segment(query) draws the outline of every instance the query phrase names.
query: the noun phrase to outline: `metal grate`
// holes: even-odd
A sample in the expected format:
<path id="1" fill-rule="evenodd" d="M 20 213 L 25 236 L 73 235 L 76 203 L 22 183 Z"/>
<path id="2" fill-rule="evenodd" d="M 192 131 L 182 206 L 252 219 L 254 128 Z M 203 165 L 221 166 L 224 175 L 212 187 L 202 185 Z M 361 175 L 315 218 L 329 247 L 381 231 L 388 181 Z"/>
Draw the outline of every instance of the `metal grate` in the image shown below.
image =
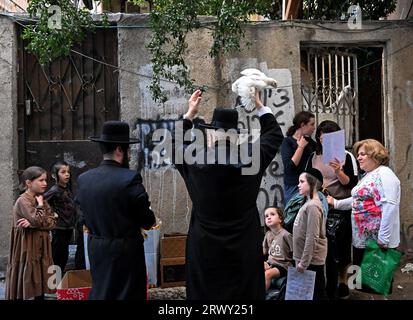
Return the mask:
<path id="1" fill-rule="evenodd" d="M 97 166 L 101 160 L 101 154 L 97 145 L 88 140 L 88 136 L 99 135 L 104 121 L 119 119 L 119 106 L 118 73 L 116 69 L 75 53 L 52 63 L 48 66 L 42 67 L 34 56 L 28 53 L 25 48 L 26 44 L 18 37 L 19 41 L 18 56 L 18 137 L 19 171 L 31 165 L 38 165 L 48 169 L 58 160 L 64 160 L 72 166 L 73 188 L 76 189 L 76 177 L 87 169 Z M 89 33 L 82 44 L 75 47 L 75 51 L 98 60 L 116 66 L 118 61 L 117 48 L 117 32 L 113 29 L 98 29 L 93 33 Z"/>
<path id="2" fill-rule="evenodd" d="M 117 73 L 114 69 L 73 53 L 69 56 L 54 62 L 50 66 L 42 67 L 34 56 L 23 50 L 22 54 L 23 64 L 23 95 L 21 99 L 25 109 L 27 134 L 27 141 L 74 140 L 85 140 L 89 136 L 96 134 L 100 129 L 104 121 L 111 119 L 117 119 L 119 114 Z M 79 51 L 93 58 L 112 64 L 117 64 L 117 59 L 111 42 L 116 36 L 112 30 L 105 30 L 105 37 L 99 29 L 95 34 L 89 34 Z"/>
<path id="3" fill-rule="evenodd" d="M 357 66 L 357 55 L 336 48 L 320 47 L 303 47 L 301 51 L 301 91 L 303 99 L 303 104 L 302 109 L 314 113 L 316 117 L 316 125 L 325 120 L 331 120 L 337 122 L 341 128 L 345 130 L 346 138 L 346 147 L 351 148 L 358 138 L 358 102 L 357 95 L 358 89 Z"/>

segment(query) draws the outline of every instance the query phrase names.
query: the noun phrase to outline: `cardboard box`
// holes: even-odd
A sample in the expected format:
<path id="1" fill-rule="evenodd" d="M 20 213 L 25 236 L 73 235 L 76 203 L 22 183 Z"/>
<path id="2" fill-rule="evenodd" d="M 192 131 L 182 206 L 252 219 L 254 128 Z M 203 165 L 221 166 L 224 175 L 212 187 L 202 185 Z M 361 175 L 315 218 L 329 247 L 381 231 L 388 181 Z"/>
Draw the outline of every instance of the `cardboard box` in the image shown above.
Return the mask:
<path id="1" fill-rule="evenodd" d="M 167 258 L 174 258 L 185 257 L 187 235 L 181 234 L 173 235 L 169 235 L 165 234 L 163 238 L 161 240 L 161 257 L 162 259 Z"/>
<path id="2" fill-rule="evenodd" d="M 61 282 L 58 286 L 57 291 L 57 300 L 87 300 L 91 290 L 92 282 L 91 275 L 89 270 L 75 270 L 66 272 Z"/>
<path id="3" fill-rule="evenodd" d="M 185 257 L 180 257 L 178 258 L 162 258 L 160 262 L 161 276 L 161 287 L 164 288 L 180 286 L 185 286 Z"/>

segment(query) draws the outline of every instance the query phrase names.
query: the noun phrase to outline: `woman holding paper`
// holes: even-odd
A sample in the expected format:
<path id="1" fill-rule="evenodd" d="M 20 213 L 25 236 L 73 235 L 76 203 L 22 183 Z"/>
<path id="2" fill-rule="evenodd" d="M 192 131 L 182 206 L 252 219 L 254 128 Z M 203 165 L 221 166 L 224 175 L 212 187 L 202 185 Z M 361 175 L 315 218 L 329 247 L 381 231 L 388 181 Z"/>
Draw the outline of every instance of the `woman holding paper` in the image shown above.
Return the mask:
<path id="1" fill-rule="evenodd" d="M 367 139 L 356 143 L 353 148 L 362 169 L 365 174 L 356 186 L 352 189 L 350 198 L 338 200 L 328 196 L 328 202 L 336 209 L 344 210 L 352 209 L 352 214 L 353 260 L 353 264 L 360 266 L 363 258 L 367 240 L 372 239 L 382 248 L 394 248 L 398 247 L 400 240 L 400 220 L 399 216 L 400 204 L 400 181 L 394 173 L 388 166 L 389 160 L 388 150 L 379 142 L 373 139 Z"/>
<path id="2" fill-rule="evenodd" d="M 326 263 L 326 288 L 329 299 L 336 299 L 337 297 L 343 299 L 348 298 L 349 294 L 349 290 L 347 284 L 347 268 L 351 261 L 351 241 L 352 237 L 351 220 L 351 210 L 340 210 L 331 208 L 328 213 L 327 224 L 326 228 L 328 243 L 328 251 Z M 341 130 L 338 124 L 329 120 L 320 123 L 316 131 L 316 135 L 317 147 L 315 152 L 311 154 L 305 169 L 314 168 L 318 169 L 322 173 L 324 182 L 323 187 L 325 193 L 339 199 L 344 199 L 351 196 L 351 189 L 357 184 L 358 178 L 358 171 L 356 159 L 351 153 L 344 150 L 344 145 L 342 150 L 345 155 L 345 161 L 341 162 L 337 159 L 328 163 L 324 163 L 323 158 L 323 138 L 327 135 L 333 132 L 337 132 Z"/>
<path id="3" fill-rule="evenodd" d="M 311 137 L 311 136 L 315 130 L 315 115 L 306 111 L 301 111 L 295 115 L 292 126 L 288 130 L 281 146 L 281 153 L 284 169 L 284 204 L 286 205 L 291 198 L 298 192 L 298 187 L 297 187 L 300 174 L 304 171 L 309 156 L 315 149 L 315 141 Z"/>

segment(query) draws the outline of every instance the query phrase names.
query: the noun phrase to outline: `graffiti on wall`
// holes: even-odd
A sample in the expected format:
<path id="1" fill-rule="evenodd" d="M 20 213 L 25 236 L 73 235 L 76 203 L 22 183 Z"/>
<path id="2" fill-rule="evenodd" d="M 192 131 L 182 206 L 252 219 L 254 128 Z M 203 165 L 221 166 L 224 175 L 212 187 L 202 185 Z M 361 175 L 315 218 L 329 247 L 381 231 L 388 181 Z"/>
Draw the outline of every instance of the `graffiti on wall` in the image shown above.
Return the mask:
<path id="1" fill-rule="evenodd" d="M 176 184 L 176 173 L 168 160 L 159 163 L 157 155 L 152 152 L 155 146 L 162 142 L 152 140 L 153 133 L 158 129 L 165 129 L 172 133 L 175 121 L 179 115 L 184 113 L 187 105 L 187 97 L 178 92 L 171 91 L 171 100 L 168 106 L 162 110 L 151 101 L 148 91 L 143 89 L 143 84 L 140 84 L 142 94 L 146 92 L 142 98 L 141 118 L 137 122 L 135 130 L 136 135 L 141 141 L 137 149 L 137 168 L 141 170 L 152 198 L 156 200 L 155 209 L 161 217 L 166 202 L 169 209 L 172 205 L 172 222 L 176 220 L 175 214 L 177 195 L 177 186 L 165 183 L 165 173 L 172 172 L 172 184 Z M 277 79 L 279 88 L 266 90 L 262 93 L 262 99 L 265 105 L 271 108 L 284 134 L 292 121 L 294 113 L 294 107 L 291 72 L 287 69 L 268 69 L 265 63 L 237 66 L 238 60 L 233 61 L 231 76 L 236 76 L 235 68 L 243 69 L 249 67 L 254 67 L 260 69 L 268 76 Z M 261 223 L 263 224 L 262 209 L 269 205 L 283 206 L 284 195 L 283 190 L 283 166 L 279 152 L 267 169 L 263 177 L 257 200 L 257 205 L 260 212 Z M 248 130 L 259 129 L 259 119 L 255 112 L 247 112 L 242 108 L 238 107 L 239 117 L 239 127 Z M 186 195 L 187 207 L 186 220 L 188 224 L 189 207 L 188 203 L 189 199 Z M 168 194 L 166 198 L 164 194 L 165 188 L 170 188 L 174 192 Z M 161 113 L 164 119 L 158 119 Z M 155 174 L 157 179 L 153 180 Z M 156 184 L 156 188 L 152 187 Z"/>
<path id="2" fill-rule="evenodd" d="M 144 168 L 147 169 L 158 169 L 161 167 L 170 166 L 172 162 L 167 159 L 164 161 L 159 161 L 159 157 L 153 151 L 156 145 L 163 142 L 163 140 L 154 142 L 152 139 L 154 132 L 159 129 L 164 129 L 169 132 L 173 132 L 175 124 L 175 120 L 171 119 L 161 120 L 145 120 L 139 119 L 136 125 L 136 135 L 139 139 L 140 143 L 137 150 L 137 167 L 139 171 Z M 162 156 L 166 156 L 163 153 Z"/>
<path id="3" fill-rule="evenodd" d="M 294 115 L 294 105 L 292 87 L 292 78 L 290 70 L 286 69 L 267 69 L 265 62 L 257 66 L 262 71 L 268 76 L 277 80 L 278 84 L 278 88 L 264 90 L 261 98 L 264 104 L 271 108 L 284 134 L 292 122 Z M 263 177 L 257 200 L 257 206 L 260 213 L 261 224 L 264 224 L 263 213 L 263 209 L 270 205 L 280 207 L 284 207 L 283 178 L 283 165 L 279 151 L 267 169 Z M 260 128 L 259 119 L 254 111 L 248 112 L 242 108 L 238 108 L 239 112 L 239 127 L 250 130 Z M 256 65 L 242 67 L 241 70 L 248 67 L 257 67 Z"/>

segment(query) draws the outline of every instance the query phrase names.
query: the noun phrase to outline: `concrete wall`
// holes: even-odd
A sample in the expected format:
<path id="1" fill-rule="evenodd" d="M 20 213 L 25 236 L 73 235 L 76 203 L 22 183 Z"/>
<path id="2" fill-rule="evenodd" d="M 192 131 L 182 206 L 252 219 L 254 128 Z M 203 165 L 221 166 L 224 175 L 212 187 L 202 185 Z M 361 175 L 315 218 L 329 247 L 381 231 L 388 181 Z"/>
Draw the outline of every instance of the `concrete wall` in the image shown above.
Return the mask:
<path id="1" fill-rule="evenodd" d="M 119 22 L 118 40 L 119 44 L 119 66 L 123 69 L 133 71 L 133 73 L 120 70 L 119 78 L 120 96 L 122 109 L 121 114 L 121 119 L 128 122 L 134 130 L 134 134 L 139 137 L 145 135 L 155 128 L 167 125 L 170 120 L 175 120 L 186 111 L 187 103 L 189 96 L 171 82 L 163 81 L 162 85 L 167 89 L 172 97 L 164 104 L 155 103 L 152 99 L 148 87 L 150 85 L 152 69 L 149 56 L 144 44 L 150 40 L 150 30 L 146 28 L 122 28 L 122 26 L 146 26 L 147 17 L 143 15 L 127 16 Z M 152 209 L 163 224 L 162 233 L 179 232 L 186 233 L 189 225 L 191 202 L 182 179 L 178 172 L 170 166 L 154 168 L 150 159 L 146 158 L 144 167 L 141 173 L 143 177 L 145 186 L 150 197 Z M 200 32 L 189 37 L 189 42 L 192 43 L 188 49 L 188 59 L 192 67 L 192 75 L 198 79 L 202 79 L 202 83 L 211 86 L 217 86 L 215 61 L 209 58 L 207 52 L 211 39 L 207 32 Z M 216 103 L 216 97 L 208 92 L 204 95 L 201 115 L 209 118 Z M 136 167 L 137 151 L 144 152 L 148 157 L 151 149 L 143 143 L 139 149 L 132 149 L 132 167 Z"/>
<path id="2" fill-rule="evenodd" d="M 9 248 L 10 229 L 12 217 L 12 211 L 16 186 L 17 188 L 17 114 L 16 110 L 17 100 L 17 92 L 16 71 L 17 57 L 15 31 L 15 27 L 11 20 L 0 16 L 0 115 L 0 150 L 0 219 L 0 271 L 5 270 Z"/>
<path id="3" fill-rule="evenodd" d="M 295 112 L 301 110 L 302 100 L 300 89 L 300 44 L 310 42 L 330 44 L 352 44 L 356 46 L 382 43 L 385 57 L 383 78 L 385 89 L 384 99 L 386 144 L 391 152 L 391 166 L 399 176 L 402 184 L 401 218 L 405 249 L 411 248 L 413 254 L 413 205 L 409 200 L 413 195 L 412 173 L 413 163 L 413 134 L 411 127 L 413 116 L 413 102 L 408 100 L 408 90 L 413 93 L 413 84 L 408 85 L 408 80 L 413 80 L 413 26 L 405 22 L 380 21 L 376 22 L 363 22 L 363 31 L 349 32 L 345 23 L 321 24 L 292 21 L 246 26 L 246 36 L 251 46 L 237 53 L 218 59 L 211 59 L 207 53 L 212 40 L 208 31 L 199 31 L 188 36 L 189 45 L 187 59 L 197 85 L 208 85 L 208 90 L 204 93 L 200 114 L 207 122 L 211 120 L 213 109 L 217 106 L 233 107 L 236 98 L 230 88 L 231 83 L 239 77 L 239 71 L 247 67 L 257 67 L 278 80 L 283 90 L 266 97 L 267 103 L 273 110 L 284 131 L 290 126 Z M 154 102 L 147 87 L 150 83 L 151 70 L 150 57 L 145 47 L 150 38 L 150 31 L 147 25 L 147 17 L 143 15 L 117 15 L 119 49 L 119 81 L 121 109 L 121 119 L 130 123 L 135 136 L 146 139 L 132 151 L 132 167 L 136 168 L 139 160 L 143 162 L 142 176 L 156 215 L 162 222 L 162 233 L 187 232 L 190 217 L 191 203 L 182 179 L 177 171 L 169 165 L 156 167 L 150 156 L 152 145 L 146 138 L 158 127 L 168 128 L 170 123 L 186 111 L 189 96 L 170 82 L 163 83 L 171 95 L 170 100 L 163 105 Z M 0 109 L 2 113 L 0 120 L 0 147 L 3 152 L 0 156 L 0 183 L 2 190 L 0 194 L 0 256 L 5 257 L 8 252 L 8 241 L 13 200 L 13 189 L 16 185 L 16 166 L 17 160 L 16 141 L 16 63 L 15 32 L 11 20 L 0 16 Z M 278 154 L 270 166 L 264 178 L 257 202 L 259 209 L 270 203 L 281 204 L 283 197 L 281 185 L 283 170 Z M 256 128 L 258 123 L 250 116 L 240 109 L 240 126 Z M 138 154 L 144 157 L 138 159 Z"/>
<path id="4" fill-rule="evenodd" d="M 239 77 L 239 71 L 247 67 L 257 67 L 276 78 L 285 89 L 269 97 L 267 102 L 273 109 L 285 132 L 295 112 L 301 110 L 302 102 L 300 90 L 300 44 L 304 42 L 322 43 L 327 45 L 348 44 L 367 46 L 379 43 L 383 45 L 385 57 L 383 78 L 385 90 L 384 99 L 385 142 L 391 153 L 391 166 L 399 176 L 402 184 L 402 193 L 401 216 L 405 238 L 409 238 L 413 249 L 413 235 L 407 234 L 413 212 L 412 204 L 408 201 L 413 191 L 410 173 L 413 164 L 412 145 L 413 138 L 409 125 L 412 120 L 412 109 L 408 107 L 406 99 L 407 80 L 412 80 L 412 64 L 413 45 L 407 46 L 413 42 L 413 26 L 405 22 L 393 22 L 387 21 L 367 22 L 363 21 L 363 31 L 349 32 L 346 23 L 310 23 L 295 21 L 287 21 L 246 27 L 246 40 L 252 43 L 250 47 L 224 58 L 213 61 L 207 53 L 211 40 L 207 32 L 203 31 L 190 35 L 187 60 L 192 69 L 192 76 L 199 85 L 208 85 L 209 89 L 204 95 L 201 115 L 209 122 L 214 106 L 234 106 L 236 97 L 230 90 L 231 83 Z M 128 120 L 136 129 L 135 134 L 139 135 L 156 127 L 153 123 L 138 124 L 141 120 L 164 121 L 176 118 L 184 112 L 189 95 L 174 89 L 172 83 L 164 83 L 173 97 L 164 106 L 153 102 L 147 89 L 150 79 L 121 71 L 120 78 L 122 118 Z M 157 215 L 163 222 L 163 232 L 185 232 L 188 225 L 189 210 L 188 197 L 181 178 L 172 167 L 164 167 L 160 169 L 151 169 L 150 164 L 142 172 Z M 149 58 L 144 47 L 144 42 L 148 40 L 149 29 L 119 29 L 119 61 L 121 67 L 149 76 L 151 71 Z M 282 199 L 282 178 L 283 168 L 278 154 L 264 177 L 261 191 L 257 202 L 260 209 L 269 203 L 280 204 Z M 240 114 L 241 126 L 257 127 L 255 122 L 241 109 Z M 138 16 L 121 19 L 121 24 L 130 25 L 142 25 L 145 21 Z"/>
<path id="5" fill-rule="evenodd" d="M 262 63 L 266 63 L 269 68 L 285 67 L 291 71 L 293 84 L 301 83 L 300 72 L 300 43 L 307 42 L 321 43 L 329 45 L 340 44 L 351 44 L 355 46 L 367 46 L 377 43 L 382 43 L 384 48 L 384 70 L 383 74 L 384 94 L 384 119 L 385 145 L 390 149 L 391 161 L 390 165 L 401 181 L 402 192 L 401 199 L 402 245 L 409 254 L 413 256 L 413 203 L 408 200 L 412 198 L 412 179 L 413 157 L 412 151 L 413 136 L 411 128 L 413 117 L 413 67 L 413 25 L 404 21 L 400 22 L 379 21 L 377 22 L 363 22 L 363 31 L 348 32 L 347 23 L 323 23 L 320 28 L 314 24 L 299 22 L 279 22 L 267 27 L 253 26 L 247 28 L 247 39 L 254 43 L 251 48 L 227 60 L 226 64 L 233 64 L 235 60 L 242 61 L 250 57 L 256 57 Z M 299 85 L 293 85 L 293 90 L 296 111 L 301 110 L 302 100 Z"/>

